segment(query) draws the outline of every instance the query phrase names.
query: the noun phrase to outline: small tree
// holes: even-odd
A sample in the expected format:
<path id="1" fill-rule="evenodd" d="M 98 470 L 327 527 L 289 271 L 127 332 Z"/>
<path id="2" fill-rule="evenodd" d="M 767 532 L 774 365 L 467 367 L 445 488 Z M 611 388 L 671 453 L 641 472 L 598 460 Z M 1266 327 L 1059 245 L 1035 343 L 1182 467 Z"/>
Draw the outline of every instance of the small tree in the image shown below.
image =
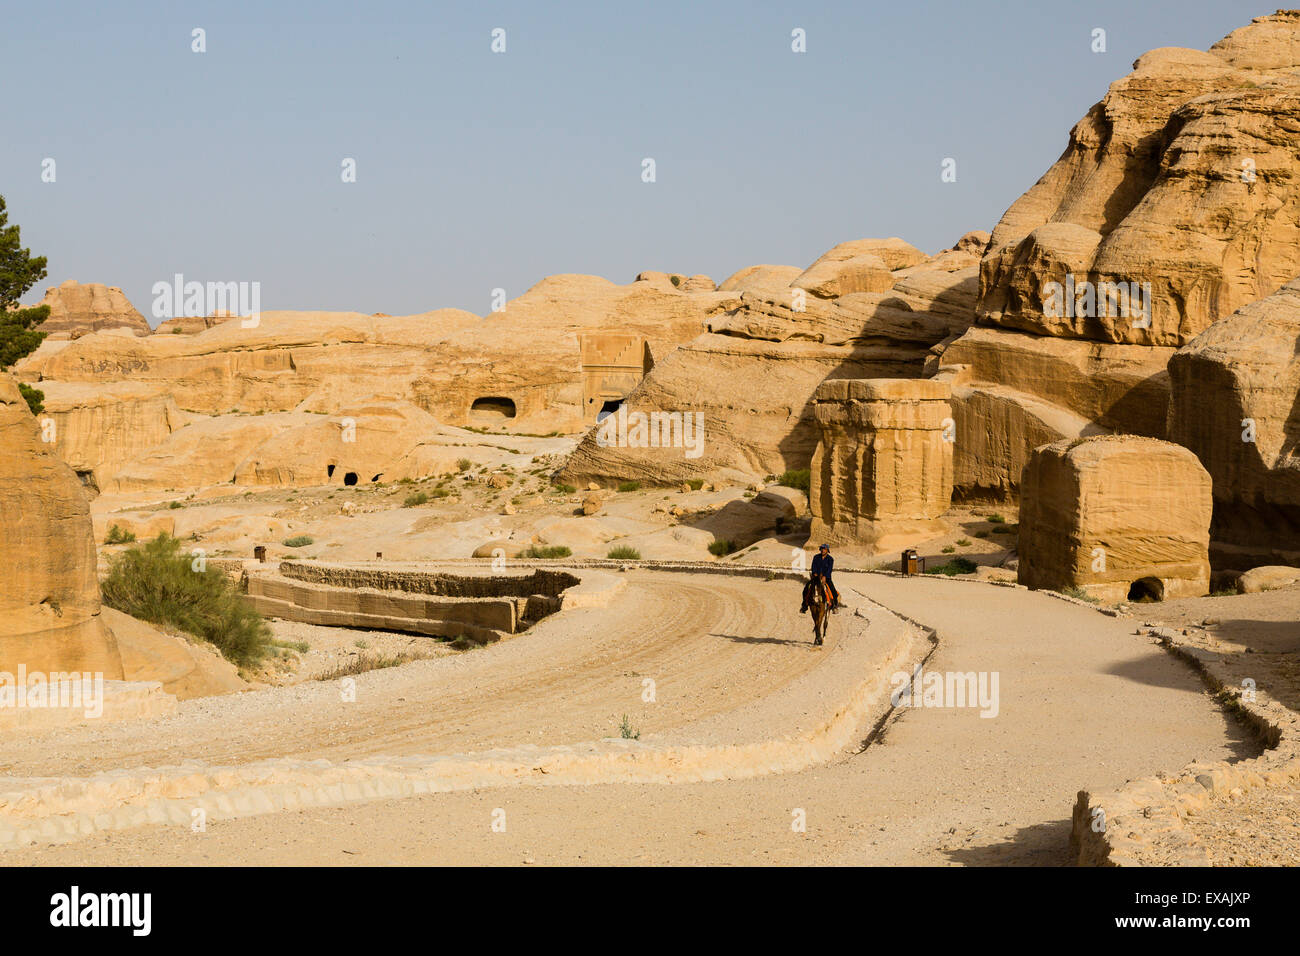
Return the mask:
<path id="1" fill-rule="evenodd" d="M 21 246 L 19 225 L 9 226 L 4 197 L 0 195 L 0 369 L 7 369 L 37 348 L 47 333 L 34 329 L 48 317 L 49 307 L 44 305 L 24 309 L 19 307 L 19 301 L 34 284 L 46 277 L 46 257 L 31 257 L 30 250 Z M 43 410 L 43 392 L 19 382 L 19 388 L 34 415 Z"/>

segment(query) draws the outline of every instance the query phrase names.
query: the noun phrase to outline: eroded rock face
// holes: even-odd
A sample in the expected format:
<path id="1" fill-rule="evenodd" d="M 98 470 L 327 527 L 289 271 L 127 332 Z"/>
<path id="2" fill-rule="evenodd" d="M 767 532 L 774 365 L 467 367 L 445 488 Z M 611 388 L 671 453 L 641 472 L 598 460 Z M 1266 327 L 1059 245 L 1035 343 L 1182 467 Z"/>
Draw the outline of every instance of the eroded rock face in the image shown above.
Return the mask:
<path id="1" fill-rule="evenodd" d="M 892 536 L 907 537 L 939 529 L 938 518 L 950 508 L 953 483 L 952 423 L 946 383 L 923 379 L 827 380 L 815 392 L 814 416 L 822 434 L 811 464 L 810 507 L 813 516 L 811 539 L 889 547 Z"/>
<path id="2" fill-rule="evenodd" d="M 49 316 L 38 328 L 54 339 L 66 338 L 74 339 L 91 332 L 109 329 L 126 329 L 137 335 L 148 335 L 152 331 L 149 325 L 118 287 L 109 287 L 99 283 L 79 283 L 74 280 L 68 280 L 57 286 L 48 288 L 40 304 L 50 306 Z"/>
<path id="3" fill-rule="evenodd" d="M 1226 566 L 1240 568 L 1255 564 L 1300 563 L 1300 370 L 1300 283 L 1300 279 L 1212 326 L 1174 355 L 1168 364 L 1172 390 L 1168 437 L 1193 450 L 1213 478 L 1215 500 L 1213 538 Z"/>
<path id="4" fill-rule="evenodd" d="M 792 288 L 801 288 L 820 298 L 832 298 L 856 292 L 886 292 L 895 284 L 894 271 L 922 263 L 928 258 L 924 253 L 899 238 L 885 239 L 866 239 L 843 243 L 826 252 L 807 270 L 790 284 Z"/>
<path id="5" fill-rule="evenodd" d="M 99 333 L 29 356 L 17 370 L 22 379 L 98 383 L 114 381 L 167 385 L 180 408 L 205 414 L 285 412 L 302 405 L 330 412 L 371 396 L 411 402 L 448 424 L 490 425 L 496 417 L 527 431 L 578 430 L 584 422 L 580 333 L 607 330 L 642 336 L 655 356 L 699 334 L 708 318 L 738 301 L 736 294 L 682 291 L 647 281 L 621 286 L 595 276 L 552 275 L 486 318 L 452 308 L 403 318 L 331 312 L 263 312 L 256 327 L 232 320 L 192 334 L 157 334 L 139 338 Z"/>
<path id="6" fill-rule="evenodd" d="M 1078 587 L 1100 600 L 1113 601 L 1199 596 L 1209 592 L 1210 476 L 1187 448 L 1158 440 L 1131 436 L 1102 436 L 1055 443 L 1036 449 L 1026 468 L 1021 483 L 1018 580 L 1030 588 L 1061 590 Z"/>
<path id="7" fill-rule="evenodd" d="M 20 666 L 31 672 L 93 672 L 111 680 L 122 678 L 122 664 L 115 639 L 101 619 L 100 595 L 96 574 L 96 554 L 88 503 L 79 479 L 40 436 L 40 430 L 12 378 L 0 374 L 0 525 L 5 532 L 0 538 L 0 672 L 16 675 Z"/>
<path id="8" fill-rule="evenodd" d="M 1218 319 L 1272 292 L 1300 272 L 1300 187 L 1293 172 L 1300 114 L 1300 11 L 1281 11 L 1236 31 L 1206 52 L 1166 47 L 1146 53 L 1073 130 L 1065 153 L 1043 178 L 1009 209 L 995 229 L 981 272 L 980 321 L 1045 334 L 1123 343 L 1180 347 Z M 1131 316 L 1098 315 L 1071 319 L 1043 314 L 1042 289 L 1050 281 L 1063 282 L 1067 271 L 1093 283 L 1150 285 L 1150 321 L 1133 321 Z"/>
<path id="9" fill-rule="evenodd" d="M 580 483 L 593 479 L 637 480 L 672 485 L 689 478 L 717 475 L 741 481 L 808 467 L 820 436 L 813 414 L 813 393 L 828 378 L 921 378 L 930 348 L 968 329 L 972 320 L 978 285 L 974 255 L 951 251 L 935 258 L 890 273 L 894 284 L 885 292 L 851 292 L 825 299 L 796 284 L 789 267 L 760 266 L 738 272 L 720 286 L 738 297 L 707 321 L 707 333 L 658 361 L 626 399 L 629 412 L 696 412 L 703 416 L 705 439 L 699 456 L 689 457 L 680 449 L 600 445 L 594 431 L 583 440 L 564 469 L 565 480 Z M 862 240 L 835 248 L 851 252 L 871 249 L 894 257 L 883 261 L 900 266 L 921 254 L 900 240 Z"/>

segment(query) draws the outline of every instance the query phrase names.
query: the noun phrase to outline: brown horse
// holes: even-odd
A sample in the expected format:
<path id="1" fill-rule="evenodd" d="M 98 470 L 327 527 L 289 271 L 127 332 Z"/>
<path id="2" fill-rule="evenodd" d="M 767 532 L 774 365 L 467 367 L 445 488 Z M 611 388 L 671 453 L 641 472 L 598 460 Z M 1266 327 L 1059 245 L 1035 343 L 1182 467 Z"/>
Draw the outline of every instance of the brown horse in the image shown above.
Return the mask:
<path id="1" fill-rule="evenodd" d="M 821 574 L 813 574 L 810 583 L 811 593 L 808 597 L 808 605 L 813 624 L 814 634 L 814 645 L 823 645 L 829 612 L 828 591 Z"/>

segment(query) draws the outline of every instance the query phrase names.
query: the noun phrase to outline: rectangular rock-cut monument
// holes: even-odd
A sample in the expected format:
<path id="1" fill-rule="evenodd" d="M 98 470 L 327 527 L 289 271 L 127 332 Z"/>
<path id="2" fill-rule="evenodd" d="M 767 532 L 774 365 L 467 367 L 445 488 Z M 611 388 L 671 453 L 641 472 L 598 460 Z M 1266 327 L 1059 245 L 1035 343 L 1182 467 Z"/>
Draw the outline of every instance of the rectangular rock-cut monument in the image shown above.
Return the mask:
<path id="1" fill-rule="evenodd" d="M 1114 601 L 1199 596 L 1208 593 L 1210 567 L 1208 553 L 1212 501 L 1210 476 L 1192 451 L 1172 443 L 1136 436 L 1097 436 L 1056 442 L 1036 449 L 1022 472 L 1018 582 L 1032 588 L 1059 590 L 1080 588 L 1099 600 Z"/>
<path id="2" fill-rule="evenodd" d="M 823 382 L 814 393 L 814 415 L 821 437 L 811 465 L 810 498 L 813 542 L 861 543 L 884 549 L 944 530 L 940 517 L 950 508 L 953 483 L 952 427 L 949 384 L 929 379 L 839 379 Z"/>

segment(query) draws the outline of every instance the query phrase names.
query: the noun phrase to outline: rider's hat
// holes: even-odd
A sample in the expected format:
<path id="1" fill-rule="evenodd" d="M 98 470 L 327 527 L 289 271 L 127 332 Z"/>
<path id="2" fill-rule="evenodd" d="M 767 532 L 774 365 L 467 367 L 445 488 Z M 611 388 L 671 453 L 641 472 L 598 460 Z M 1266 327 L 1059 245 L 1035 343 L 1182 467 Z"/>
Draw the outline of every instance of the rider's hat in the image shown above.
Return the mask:
<path id="1" fill-rule="evenodd" d="M 819 550 L 829 550 L 829 545 L 825 543 L 823 543 L 819 546 Z"/>

